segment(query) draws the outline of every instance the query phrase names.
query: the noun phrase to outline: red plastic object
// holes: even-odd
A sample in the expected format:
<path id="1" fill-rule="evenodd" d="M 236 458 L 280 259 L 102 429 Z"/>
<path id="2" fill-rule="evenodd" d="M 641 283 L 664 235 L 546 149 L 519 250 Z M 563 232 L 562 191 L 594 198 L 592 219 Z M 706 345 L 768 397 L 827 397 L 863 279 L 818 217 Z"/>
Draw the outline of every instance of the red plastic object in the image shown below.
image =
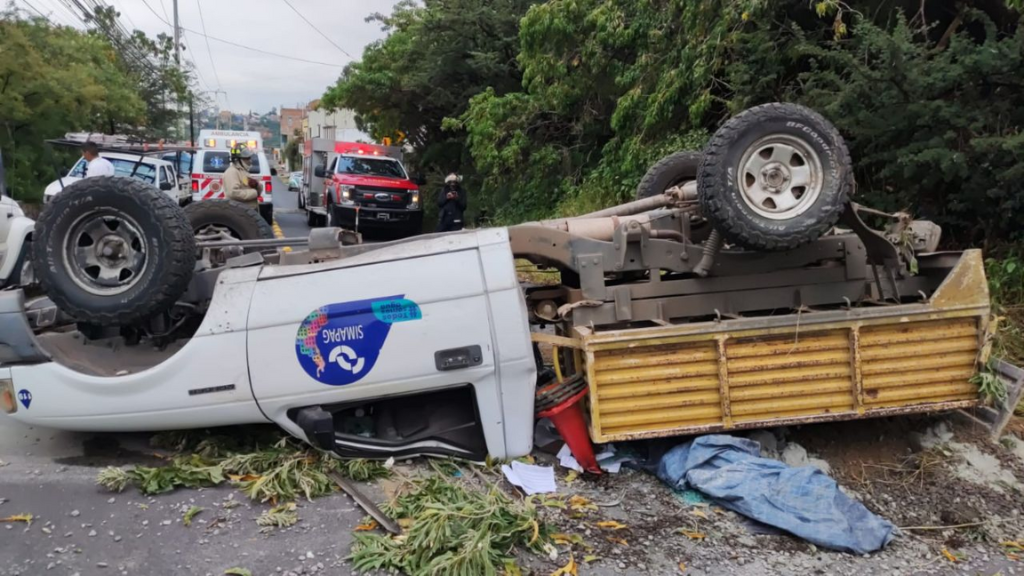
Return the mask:
<path id="1" fill-rule="evenodd" d="M 537 418 L 549 418 L 569 448 L 578 463 L 588 472 L 601 475 L 601 470 L 597 463 L 580 402 L 589 390 L 585 389 L 552 408 L 537 413 Z"/>

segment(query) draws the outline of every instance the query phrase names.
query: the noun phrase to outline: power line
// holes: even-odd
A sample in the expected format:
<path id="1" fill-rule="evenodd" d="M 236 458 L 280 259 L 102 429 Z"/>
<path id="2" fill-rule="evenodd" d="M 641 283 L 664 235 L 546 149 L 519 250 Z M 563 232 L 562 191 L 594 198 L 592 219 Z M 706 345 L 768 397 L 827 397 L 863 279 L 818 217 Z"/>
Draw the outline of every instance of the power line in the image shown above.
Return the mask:
<path id="1" fill-rule="evenodd" d="M 52 24 L 54 23 L 44 14 L 34 6 L 27 0 L 22 0 L 23 2 L 40 16 L 48 21 Z"/>
<path id="2" fill-rule="evenodd" d="M 199 12 L 203 34 L 208 53 L 209 58 L 218 90 L 223 90 L 215 64 L 212 52 L 209 43 L 209 38 L 206 34 L 205 19 L 202 10 L 200 0 L 196 0 L 197 5 Z M 227 102 L 227 96 L 225 91 L 225 98 Z"/>
<path id="3" fill-rule="evenodd" d="M 343 68 L 344 65 L 311 60 L 267 51 L 209 35 L 205 33 L 205 23 L 203 22 L 204 31 L 201 32 L 187 28 L 183 26 L 179 26 L 183 31 L 191 33 L 204 38 L 205 39 L 214 41 L 266 55 L 295 61 L 332 67 Z M 166 19 L 162 18 L 150 7 L 150 9 L 163 23 L 173 27 Z M 201 15 L 201 21 L 203 20 Z"/>
<path id="4" fill-rule="evenodd" d="M 169 19 L 169 17 L 164 3 L 163 0 L 159 0 L 160 2 L 161 10 L 163 13 L 165 19 Z"/>
<path id="5" fill-rule="evenodd" d="M 69 10 L 62 2 L 58 0 L 48 0 L 46 2 L 42 2 L 45 7 L 51 9 L 51 14 L 55 16 L 60 16 L 60 21 L 62 25 L 66 25 L 74 27 L 74 20 L 67 17 Z M 70 12 L 73 18 L 76 15 L 72 12 Z M 55 8 L 64 9 L 62 11 Z M 54 4 L 49 4 L 52 1 Z"/>
<path id="6" fill-rule="evenodd" d="M 208 35 L 186 28 L 182 27 L 183 30 L 203 37 L 213 41 L 241 48 L 262 54 L 290 60 L 313 64 L 340 68 L 344 68 L 344 65 L 311 60 L 271 52 L 245 45 Z"/>
<path id="7" fill-rule="evenodd" d="M 356 60 L 351 55 L 337 44 L 329 37 L 325 34 L 303 15 L 287 0 L 283 0 L 285 4 L 313 29 L 336 48 L 352 60 Z"/>

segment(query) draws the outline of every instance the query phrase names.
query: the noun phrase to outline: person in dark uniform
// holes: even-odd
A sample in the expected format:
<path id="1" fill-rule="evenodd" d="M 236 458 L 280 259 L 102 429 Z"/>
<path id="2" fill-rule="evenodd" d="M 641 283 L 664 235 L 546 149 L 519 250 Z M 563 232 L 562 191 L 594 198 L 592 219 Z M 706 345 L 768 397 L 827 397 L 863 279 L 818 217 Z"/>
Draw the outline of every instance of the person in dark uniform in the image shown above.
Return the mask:
<path id="1" fill-rule="evenodd" d="M 464 226 L 464 214 L 467 207 L 467 194 L 460 186 L 461 177 L 453 172 L 446 177 L 444 186 L 438 194 L 439 219 L 437 232 L 445 232 L 462 230 Z"/>

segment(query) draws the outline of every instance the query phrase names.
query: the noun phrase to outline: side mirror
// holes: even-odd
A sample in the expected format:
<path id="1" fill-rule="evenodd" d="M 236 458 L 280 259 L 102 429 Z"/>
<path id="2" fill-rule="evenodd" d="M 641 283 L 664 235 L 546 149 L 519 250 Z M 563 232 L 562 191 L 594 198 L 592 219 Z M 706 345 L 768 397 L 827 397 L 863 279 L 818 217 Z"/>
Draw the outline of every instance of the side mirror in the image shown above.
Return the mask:
<path id="1" fill-rule="evenodd" d="M 319 178 L 324 178 L 325 176 L 325 170 L 323 166 L 316 166 L 314 169 L 314 175 Z"/>
<path id="2" fill-rule="evenodd" d="M 412 180 L 413 182 L 419 186 L 424 186 L 427 184 L 427 180 L 424 176 L 420 175 L 416 175 Z"/>
<path id="3" fill-rule="evenodd" d="M 270 171 L 271 176 L 277 176 L 278 174 L 278 172 L 276 168 L 271 168 Z"/>
<path id="4" fill-rule="evenodd" d="M 173 189 L 174 185 L 170 182 L 161 182 L 159 185 L 160 190 L 167 191 Z"/>

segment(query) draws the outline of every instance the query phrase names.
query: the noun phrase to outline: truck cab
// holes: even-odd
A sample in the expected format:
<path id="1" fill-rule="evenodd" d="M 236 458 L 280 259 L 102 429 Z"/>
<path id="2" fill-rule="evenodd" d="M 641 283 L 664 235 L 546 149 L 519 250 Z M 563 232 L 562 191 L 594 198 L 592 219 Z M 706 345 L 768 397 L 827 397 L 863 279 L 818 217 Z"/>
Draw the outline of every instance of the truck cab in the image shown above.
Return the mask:
<path id="1" fill-rule="evenodd" d="M 411 236 L 422 232 L 423 214 L 419 188 L 402 164 L 400 148 L 367 144 L 339 142 L 331 142 L 328 154 L 319 153 L 311 158 L 312 177 L 307 186 L 304 178 L 301 204 L 311 216 L 310 223 L 319 223 L 362 231 L 370 230 L 387 231 L 400 236 Z"/>

